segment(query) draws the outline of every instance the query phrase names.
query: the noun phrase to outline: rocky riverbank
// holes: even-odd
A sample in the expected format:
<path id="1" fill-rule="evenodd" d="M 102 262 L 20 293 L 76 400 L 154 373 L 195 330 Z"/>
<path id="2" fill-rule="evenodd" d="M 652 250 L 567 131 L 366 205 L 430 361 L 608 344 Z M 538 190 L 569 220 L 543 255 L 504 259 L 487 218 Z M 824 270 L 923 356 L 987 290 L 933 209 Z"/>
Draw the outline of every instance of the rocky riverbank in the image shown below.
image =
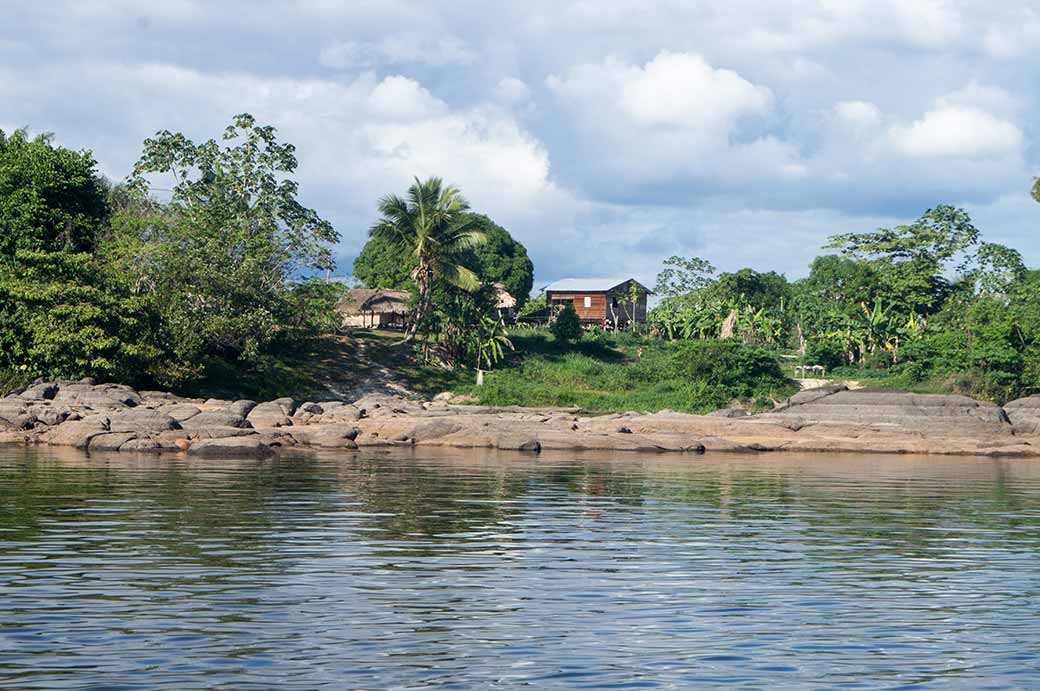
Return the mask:
<path id="1" fill-rule="evenodd" d="M 753 416 L 733 408 L 702 416 L 671 412 L 588 415 L 574 409 L 496 408 L 453 404 L 450 399 L 424 402 L 383 395 L 370 395 L 355 401 L 300 402 L 287 398 L 264 402 L 187 399 L 165 393 L 87 381 L 46 382 L 0 399 L 0 444 L 70 446 L 90 452 L 178 453 L 202 457 L 263 457 L 291 449 L 355 449 L 371 447 L 412 447 L 486 448 L 536 453 L 543 450 L 696 453 L 723 451 L 854 452 L 1040 456 L 1040 397 L 1018 400 L 1001 407 L 960 396 L 914 394 L 830 386 L 801 392 L 771 412 Z"/>

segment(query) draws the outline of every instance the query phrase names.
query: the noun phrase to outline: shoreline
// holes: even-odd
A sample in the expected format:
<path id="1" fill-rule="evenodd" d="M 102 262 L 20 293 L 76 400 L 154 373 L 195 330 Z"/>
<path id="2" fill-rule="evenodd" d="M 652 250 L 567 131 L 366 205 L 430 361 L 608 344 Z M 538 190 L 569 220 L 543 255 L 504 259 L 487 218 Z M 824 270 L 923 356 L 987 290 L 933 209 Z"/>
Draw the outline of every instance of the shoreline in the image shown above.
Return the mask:
<path id="1" fill-rule="evenodd" d="M 705 416 L 672 412 L 589 415 L 580 410 L 456 405 L 443 401 L 422 402 L 394 396 L 371 394 L 356 401 L 299 402 L 286 398 L 265 402 L 186 399 L 164 392 L 136 391 L 125 385 L 84 382 L 44 382 L 0 400 L 0 445 L 73 447 L 89 452 L 176 453 L 199 457 L 265 457 L 292 450 L 363 450 L 406 447 L 460 449 L 494 449 L 535 454 L 545 451 L 688 454 L 721 453 L 857 453 L 1040 457 L 1040 396 L 1019 400 L 1002 407 L 961 396 L 918 394 L 830 386 L 802 391 L 772 411 L 751 416 L 738 409 L 725 409 Z"/>

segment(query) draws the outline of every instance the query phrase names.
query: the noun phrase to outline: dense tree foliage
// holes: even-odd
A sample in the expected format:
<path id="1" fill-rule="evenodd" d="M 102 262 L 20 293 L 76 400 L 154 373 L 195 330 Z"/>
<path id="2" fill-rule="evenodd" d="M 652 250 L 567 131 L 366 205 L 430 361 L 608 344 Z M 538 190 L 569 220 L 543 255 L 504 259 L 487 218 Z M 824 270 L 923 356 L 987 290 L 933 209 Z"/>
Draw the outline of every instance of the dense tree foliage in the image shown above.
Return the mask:
<path id="1" fill-rule="evenodd" d="M 376 289 L 392 289 L 409 290 L 415 287 L 410 276 L 415 267 L 414 258 L 389 234 L 372 234 L 354 261 L 352 270 L 353 278 L 360 282 L 364 287 Z"/>
<path id="2" fill-rule="evenodd" d="M 30 139 L 25 131 L 19 130 L 8 136 L 0 129 L 0 252 L 0 256 L 12 257 L 17 250 L 37 252 L 90 252 L 109 214 L 106 196 L 92 155 L 85 151 L 78 152 L 53 145 L 51 135 L 43 135 Z"/>
<path id="3" fill-rule="evenodd" d="M 467 214 L 469 204 L 456 187 L 444 184 L 440 178 L 430 178 L 422 182 L 417 177 L 404 198 L 390 194 L 381 199 L 378 206 L 381 217 L 370 230 L 370 236 L 382 238 L 387 244 L 398 248 L 411 266 L 410 277 L 415 286 L 416 302 L 413 324 L 408 335 L 409 340 L 421 329 L 428 329 L 427 323 L 434 315 L 433 293 L 440 285 L 470 292 L 481 288 L 481 281 L 477 274 L 462 264 L 462 258 L 469 251 L 486 241 L 485 233 L 478 229 Z"/>
<path id="4" fill-rule="evenodd" d="M 112 376 L 135 379 L 159 350 L 152 344 L 153 324 L 144 305 L 127 292 L 121 291 L 92 253 L 108 218 L 108 206 L 104 186 L 89 152 L 77 152 L 54 145 L 49 135 L 29 139 L 22 130 L 7 137 L 0 131 L 0 369 L 14 370 L 27 378 L 38 376 Z"/>
<path id="5" fill-rule="evenodd" d="M 299 272 L 332 266 L 329 244 L 337 238 L 331 226 L 297 201 L 297 186 L 291 175 L 297 165 L 291 145 L 277 143 L 274 128 L 257 126 L 251 116 L 241 114 L 224 133 L 224 145 L 212 140 L 197 145 L 182 135 L 164 131 L 145 141 L 143 154 L 127 184 L 111 185 L 98 176 L 92 155 L 55 146 L 47 136 L 30 139 L 21 131 L 0 140 L 0 365 L 31 376 L 67 377 L 92 376 L 171 385 L 186 384 L 203 376 L 208 361 L 215 357 L 246 367 L 255 366 L 275 342 L 285 342 L 329 327 L 337 289 L 323 282 L 299 282 Z M 150 196 L 148 176 L 169 173 L 175 181 L 168 201 L 161 202 Z"/>
<path id="6" fill-rule="evenodd" d="M 484 283 L 501 283 L 510 294 L 516 298 L 520 307 L 528 300 L 533 283 L 533 265 L 524 246 L 513 238 L 510 233 L 483 214 L 468 212 L 460 215 L 459 222 L 484 234 L 484 242 L 461 253 L 457 258 L 458 263 L 472 271 Z M 365 286 L 371 288 L 411 289 L 415 286 L 411 276 L 416 264 L 414 256 L 407 247 L 403 247 L 387 234 L 373 234 L 353 264 L 353 276 Z"/>
<path id="7" fill-rule="evenodd" d="M 962 392 L 999 400 L 1040 390 L 1040 311 L 1040 284 L 1015 249 L 982 241 L 967 212 L 947 205 L 928 210 L 913 224 L 862 233 L 846 233 L 833 236 L 827 246 L 842 253 L 815 258 L 807 277 L 790 284 L 780 275 L 743 269 L 681 294 L 665 297 L 650 318 L 657 332 L 670 339 L 713 339 L 727 336 L 746 343 L 799 351 L 806 363 L 835 368 L 848 367 L 848 377 L 884 377 L 890 385 Z"/>

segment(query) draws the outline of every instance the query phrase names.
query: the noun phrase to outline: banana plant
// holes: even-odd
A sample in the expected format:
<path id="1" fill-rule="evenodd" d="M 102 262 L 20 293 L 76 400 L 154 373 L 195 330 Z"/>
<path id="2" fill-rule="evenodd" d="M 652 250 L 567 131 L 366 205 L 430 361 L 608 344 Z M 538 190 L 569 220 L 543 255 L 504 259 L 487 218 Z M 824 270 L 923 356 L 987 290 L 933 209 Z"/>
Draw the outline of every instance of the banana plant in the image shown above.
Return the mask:
<path id="1" fill-rule="evenodd" d="M 508 336 L 504 323 L 501 319 L 495 319 L 487 315 L 483 315 L 474 330 L 475 342 L 477 354 L 477 380 L 478 384 L 482 383 L 482 365 L 486 365 L 489 370 L 505 356 L 505 348 L 513 351 L 514 347 Z"/>

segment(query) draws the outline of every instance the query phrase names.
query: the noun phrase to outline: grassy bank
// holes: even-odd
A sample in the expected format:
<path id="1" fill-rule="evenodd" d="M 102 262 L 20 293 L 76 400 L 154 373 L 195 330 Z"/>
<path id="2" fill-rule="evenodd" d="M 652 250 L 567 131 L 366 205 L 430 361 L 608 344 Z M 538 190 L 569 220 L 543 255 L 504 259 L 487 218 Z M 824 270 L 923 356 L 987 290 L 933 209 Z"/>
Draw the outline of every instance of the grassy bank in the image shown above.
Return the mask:
<path id="1" fill-rule="evenodd" d="M 673 343 L 624 335 L 586 336 L 577 343 L 560 342 L 544 331 L 526 331 L 510 335 L 516 350 L 486 377 L 484 386 L 476 387 L 473 371 L 448 371 L 425 367 L 412 367 L 405 373 L 413 390 L 429 394 L 445 391 L 474 396 L 483 405 L 504 405 L 581 407 L 592 411 L 655 411 L 663 409 L 703 413 L 738 402 L 761 406 L 789 395 L 798 388 L 783 376 L 771 355 L 734 344 L 715 342 Z"/>

